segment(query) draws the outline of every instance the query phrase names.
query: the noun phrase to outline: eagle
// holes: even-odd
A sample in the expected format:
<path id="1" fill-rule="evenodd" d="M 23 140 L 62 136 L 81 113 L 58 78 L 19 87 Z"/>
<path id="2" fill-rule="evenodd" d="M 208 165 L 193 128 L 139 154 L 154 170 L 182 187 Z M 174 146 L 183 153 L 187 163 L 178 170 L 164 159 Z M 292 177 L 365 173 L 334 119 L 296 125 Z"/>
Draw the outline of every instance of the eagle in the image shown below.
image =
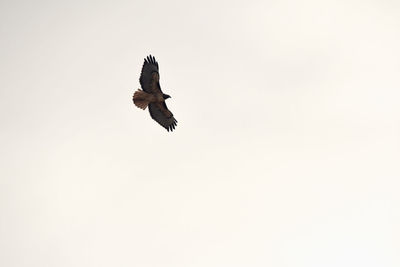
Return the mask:
<path id="1" fill-rule="evenodd" d="M 158 63 L 153 55 L 149 55 L 144 60 L 139 81 L 141 85 L 141 88 L 134 92 L 133 99 L 133 103 L 139 108 L 144 110 L 149 107 L 150 116 L 163 127 L 169 132 L 174 130 L 177 124 L 177 121 L 174 117 L 172 113 L 167 107 L 165 100 L 171 97 L 170 96 L 162 92 L 159 81 L 160 76 Z"/>

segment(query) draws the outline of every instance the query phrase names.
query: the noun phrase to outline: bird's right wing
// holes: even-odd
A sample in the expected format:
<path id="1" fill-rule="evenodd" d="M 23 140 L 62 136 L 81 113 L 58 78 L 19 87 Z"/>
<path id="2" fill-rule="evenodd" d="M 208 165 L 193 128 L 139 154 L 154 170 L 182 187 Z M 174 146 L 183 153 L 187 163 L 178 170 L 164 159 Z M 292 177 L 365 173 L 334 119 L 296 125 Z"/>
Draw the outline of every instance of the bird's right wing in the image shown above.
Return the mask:
<path id="1" fill-rule="evenodd" d="M 141 75 L 139 80 L 142 88 L 145 92 L 153 94 L 158 93 L 162 93 L 159 84 L 159 70 L 158 63 L 153 56 L 149 55 L 148 57 L 144 59 L 144 63 L 142 67 Z"/>

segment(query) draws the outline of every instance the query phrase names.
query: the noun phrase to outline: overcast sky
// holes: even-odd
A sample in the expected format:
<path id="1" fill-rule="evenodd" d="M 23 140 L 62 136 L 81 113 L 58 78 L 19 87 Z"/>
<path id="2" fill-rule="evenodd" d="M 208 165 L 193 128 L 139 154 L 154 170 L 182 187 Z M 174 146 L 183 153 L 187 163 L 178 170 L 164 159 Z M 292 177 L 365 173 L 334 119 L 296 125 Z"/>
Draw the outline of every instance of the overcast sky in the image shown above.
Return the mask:
<path id="1" fill-rule="evenodd" d="M 363 266 L 400 267 L 400 73 L 400 2 L 387 0 L 289 1 L 27 1 L 0 1 L 0 265 L 10 267 L 38 266 L 79 267 L 125 266 L 156 267 L 228 267 L 269 266 L 280 267 Z M 132 103 L 132 94 L 139 86 L 139 76 L 144 57 L 153 54 L 160 64 L 160 81 L 163 91 L 173 97 L 166 102 L 178 121 L 176 131 L 168 132 Z"/>

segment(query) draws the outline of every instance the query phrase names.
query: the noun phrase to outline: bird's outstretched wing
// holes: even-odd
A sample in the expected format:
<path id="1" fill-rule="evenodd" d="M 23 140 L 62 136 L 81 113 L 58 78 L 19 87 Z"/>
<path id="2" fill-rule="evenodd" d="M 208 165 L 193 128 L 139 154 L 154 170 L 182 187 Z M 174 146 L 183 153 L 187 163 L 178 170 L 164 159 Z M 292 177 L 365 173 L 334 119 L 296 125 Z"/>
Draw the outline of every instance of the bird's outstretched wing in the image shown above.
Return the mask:
<path id="1" fill-rule="evenodd" d="M 165 103 L 166 102 L 154 102 L 149 104 L 149 111 L 152 118 L 169 131 L 173 131 L 177 125 L 177 121 L 174 117 L 172 113 L 168 109 Z"/>
<path id="2" fill-rule="evenodd" d="M 141 75 L 139 80 L 142 88 L 145 92 L 153 94 L 158 93 L 162 93 L 161 90 L 159 83 L 159 70 L 158 63 L 153 56 L 149 55 L 144 59 L 144 63 L 142 67 Z"/>

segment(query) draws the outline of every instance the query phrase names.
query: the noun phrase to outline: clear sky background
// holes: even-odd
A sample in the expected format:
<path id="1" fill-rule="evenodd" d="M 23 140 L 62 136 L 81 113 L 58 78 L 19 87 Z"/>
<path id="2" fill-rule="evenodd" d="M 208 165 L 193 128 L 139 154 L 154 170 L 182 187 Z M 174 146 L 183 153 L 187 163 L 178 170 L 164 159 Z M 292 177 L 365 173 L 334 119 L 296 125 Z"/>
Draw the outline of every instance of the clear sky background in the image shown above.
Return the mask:
<path id="1" fill-rule="evenodd" d="M 280 267 L 363 266 L 400 267 L 400 48 L 400 2 L 386 0 L 296 1 L 0 1 L 0 265 L 9 267 L 80 266 L 202 267 L 269 266 Z M 144 57 L 153 54 L 160 63 L 160 80 L 163 91 L 173 97 L 166 102 L 178 121 L 176 131 L 169 133 L 150 118 L 148 111 L 142 111 L 132 104 L 131 96 L 139 86 L 139 76 Z"/>

